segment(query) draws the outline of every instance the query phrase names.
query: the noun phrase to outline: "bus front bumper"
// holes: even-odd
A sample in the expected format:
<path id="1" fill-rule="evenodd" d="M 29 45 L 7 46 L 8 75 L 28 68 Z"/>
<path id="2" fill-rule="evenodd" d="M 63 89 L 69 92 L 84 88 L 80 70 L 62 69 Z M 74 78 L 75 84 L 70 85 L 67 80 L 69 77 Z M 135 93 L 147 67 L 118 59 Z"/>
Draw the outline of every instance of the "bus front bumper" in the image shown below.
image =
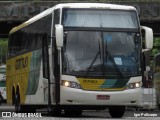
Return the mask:
<path id="1" fill-rule="evenodd" d="M 69 88 L 67 87 L 61 86 L 60 97 L 60 104 L 63 105 L 103 105 L 108 106 L 117 105 L 134 106 L 138 106 L 140 105 L 141 95 L 141 88 L 131 89 L 126 90 L 122 91 L 87 91 L 80 89 Z"/>

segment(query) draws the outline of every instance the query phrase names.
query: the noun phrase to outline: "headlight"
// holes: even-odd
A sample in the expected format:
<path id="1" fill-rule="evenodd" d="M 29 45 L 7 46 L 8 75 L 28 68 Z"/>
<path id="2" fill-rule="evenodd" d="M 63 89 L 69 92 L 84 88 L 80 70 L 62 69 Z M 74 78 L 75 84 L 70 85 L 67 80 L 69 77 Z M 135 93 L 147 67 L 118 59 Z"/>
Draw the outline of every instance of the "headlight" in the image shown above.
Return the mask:
<path id="1" fill-rule="evenodd" d="M 61 80 L 61 85 L 67 87 L 79 89 L 81 89 L 81 86 L 76 82 L 71 81 Z"/>
<path id="2" fill-rule="evenodd" d="M 131 89 L 140 88 L 141 86 L 141 82 L 137 82 L 135 83 L 131 83 L 127 84 L 126 90 L 127 89 Z"/>

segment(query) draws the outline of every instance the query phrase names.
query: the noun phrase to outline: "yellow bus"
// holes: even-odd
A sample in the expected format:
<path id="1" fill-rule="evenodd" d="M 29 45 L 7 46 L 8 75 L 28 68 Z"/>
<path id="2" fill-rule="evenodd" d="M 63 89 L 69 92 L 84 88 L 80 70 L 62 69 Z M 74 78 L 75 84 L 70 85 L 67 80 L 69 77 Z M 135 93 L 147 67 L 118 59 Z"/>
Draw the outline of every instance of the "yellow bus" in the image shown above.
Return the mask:
<path id="1" fill-rule="evenodd" d="M 9 36 L 6 83 L 7 87 L 7 100 L 8 104 L 14 104 L 17 112 L 32 110 L 32 112 L 39 108 L 47 108 L 48 112 L 56 114 L 61 113 L 63 110 L 66 115 L 81 115 L 84 110 L 101 110 L 109 108 L 109 112 L 112 117 L 122 117 L 125 111 L 126 106 L 139 106 L 140 102 L 141 90 L 143 71 L 143 53 L 153 47 L 153 34 L 152 29 L 140 25 L 137 12 L 135 8 L 131 6 L 118 5 L 98 3 L 67 3 L 65 4 L 59 4 L 46 10 L 11 30 Z M 145 32 L 145 39 L 142 43 L 141 32 L 142 28 Z"/>

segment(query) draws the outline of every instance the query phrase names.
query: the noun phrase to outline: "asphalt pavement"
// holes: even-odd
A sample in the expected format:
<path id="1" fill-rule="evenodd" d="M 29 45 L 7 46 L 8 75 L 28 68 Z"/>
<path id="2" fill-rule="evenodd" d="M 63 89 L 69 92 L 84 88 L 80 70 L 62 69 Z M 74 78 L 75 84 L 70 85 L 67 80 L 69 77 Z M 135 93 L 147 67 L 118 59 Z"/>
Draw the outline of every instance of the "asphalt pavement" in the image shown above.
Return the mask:
<path id="1" fill-rule="evenodd" d="M 134 109 L 127 109 L 127 110 L 124 115 L 123 118 L 119 119 L 115 119 L 110 117 L 108 110 L 109 109 L 103 110 L 98 110 L 100 111 L 93 110 L 83 111 L 82 116 L 78 117 L 71 117 L 65 116 L 62 112 L 62 115 L 57 117 L 53 116 L 49 116 L 45 110 L 46 109 L 41 110 L 37 110 L 37 112 L 35 113 L 29 113 L 31 114 L 25 113 L 15 113 L 14 110 L 14 106 L 9 106 L 6 104 L 2 104 L 0 107 L 0 120 L 19 120 L 23 119 L 28 120 L 62 120 L 104 120 L 108 119 L 117 120 L 124 120 L 122 119 L 131 120 L 160 120 L 160 110 L 141 110 L 137 111 Z"/>

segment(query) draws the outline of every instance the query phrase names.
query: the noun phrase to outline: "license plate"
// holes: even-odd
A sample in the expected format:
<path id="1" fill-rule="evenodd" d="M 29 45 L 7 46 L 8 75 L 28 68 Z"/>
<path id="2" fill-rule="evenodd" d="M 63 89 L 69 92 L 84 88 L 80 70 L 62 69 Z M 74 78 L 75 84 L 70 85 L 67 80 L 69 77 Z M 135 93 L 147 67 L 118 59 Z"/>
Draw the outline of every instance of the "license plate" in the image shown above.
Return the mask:
<path id="1" fill-rule="evenodd" d="M 97 100 L 109 100 L 110 99 L 110 95 L 97 95 Z"/>

